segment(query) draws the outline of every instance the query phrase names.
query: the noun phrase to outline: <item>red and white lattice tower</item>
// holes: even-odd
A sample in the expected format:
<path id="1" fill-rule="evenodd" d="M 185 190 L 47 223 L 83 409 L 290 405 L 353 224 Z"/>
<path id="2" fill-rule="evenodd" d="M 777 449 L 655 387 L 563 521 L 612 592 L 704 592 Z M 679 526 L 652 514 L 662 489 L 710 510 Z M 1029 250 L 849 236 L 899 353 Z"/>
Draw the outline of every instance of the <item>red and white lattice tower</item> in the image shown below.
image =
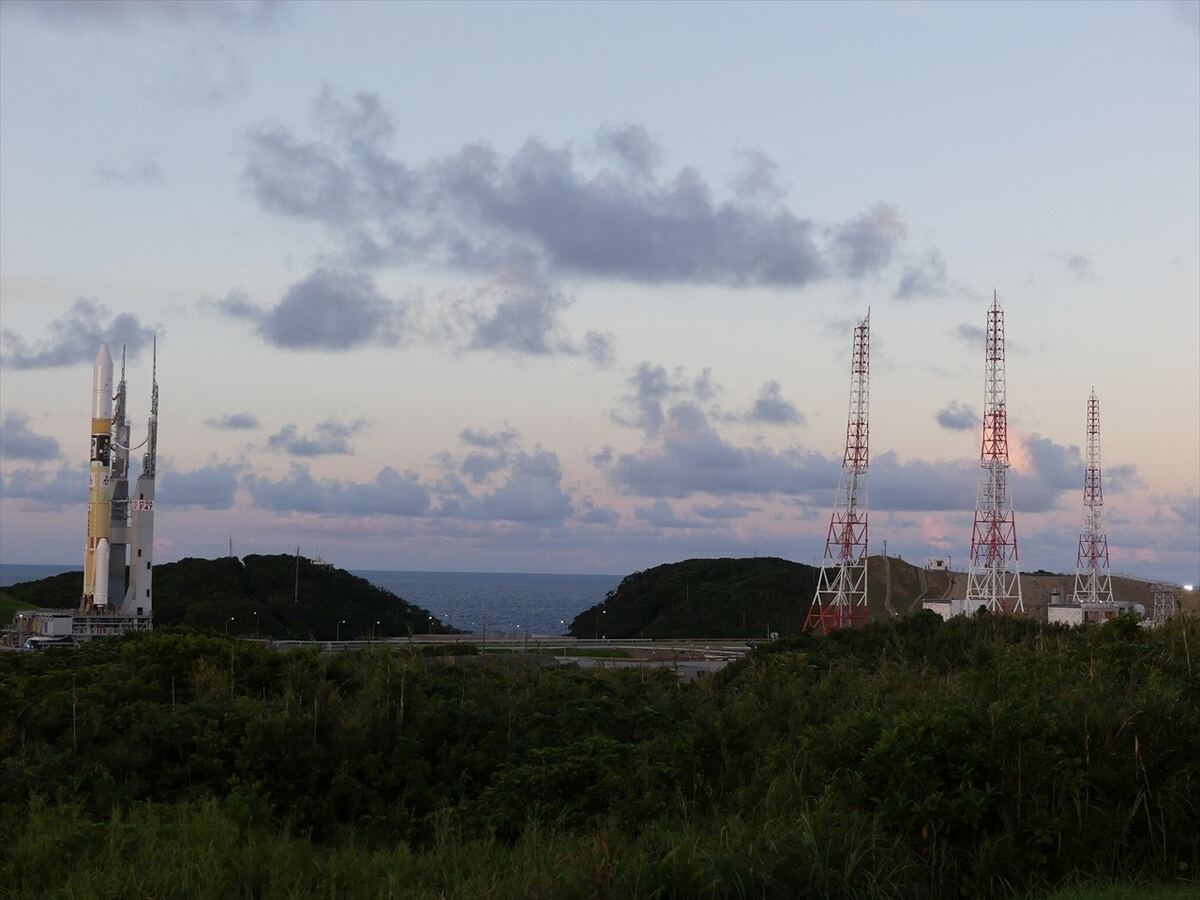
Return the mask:
<path id="1" fill-rule="evenodd" d="M 844 457 L 816 594 L 806 617 L 805 630 L 817 630 L 826 634 L 835 629 L 864 625 L 867 619 L 867 565 L 868 531 L 867 500 L 869 377 L 869 313 L 855 328 L 852 353 L 850 403 Z"/>
<path id="2" fill-rule="evenodd" d="M 1023 608 L 1018 561 L 1018 550 L 1014 512 L 1008 476 L 1009 462 L 1006 399 L 1004 314 L 996 295 L 988 311 L 985 350 L 985 390 L 981 455 L 981 475 L 972 535 L 965 612 L 971 614 L 981 607 L 992 613 L 1022 612 Z"/>
<path id="3" fill-rule="evenodd" d="M 1101 513 L 1103 504 L 1100 455 L 1100 424 L 1098 399 L 1093 389 L 1088 402 L 1087 421 L 1087 441 L 1083 501 L 1084 514 L 1077 555 L 1077 567 L 1073 600 L 1085 609 L 1111 614 L 1115 609 L 1111 585 L 1107 539 L 1101 528 Z"/>

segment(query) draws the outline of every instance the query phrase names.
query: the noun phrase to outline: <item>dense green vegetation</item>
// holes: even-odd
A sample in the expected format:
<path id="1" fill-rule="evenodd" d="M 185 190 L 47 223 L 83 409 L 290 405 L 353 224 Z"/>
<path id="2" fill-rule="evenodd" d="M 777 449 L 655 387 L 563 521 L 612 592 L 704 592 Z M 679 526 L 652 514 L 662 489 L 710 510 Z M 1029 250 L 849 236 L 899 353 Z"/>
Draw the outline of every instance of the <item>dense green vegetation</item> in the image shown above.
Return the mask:
<path id="1" fill-rule="evenodd" d="M 287 555 L 251 555 L 241 559 L 230 557 L 211 559 L 186 558 L 177 562 L 154 566 L 154 618 L 156 626 L 184 625 L 225 631 L 228 619 L 230 633 L 280 638 L 332 640 L 339 635 L 338 620 L 345 620 L 339 631 L 343 639 L 369 638 L 373 634 L 399 636 L 411 633 L 454 633 L 426 610 L 341 569 L 314 565 L 301 557 L 297 581 L 297 558 Z M 5 591 L 23 604 L 52 608 L 77 608 L 83 573 L 75 572 L 6 587 Z"/>
<path id="2" fill-rule="evenodd" d="M 1025 897 L 1083 880 L 1181 884 L 1200 864 L 1200 621 L 1179 619 L 1153 632 L 1126 618 L 1074 631 L 1011 619 L 954 620 L 923 614 L 856 632 L 775 642 L 713 676 L 685 686 L 665 671 L 550 669 L 519 657 L 423 658 L 378 645 L 358 653 L 281 652 L 214 634 L 173 630 L 102 641 L 56 654 L 0 654 L 0 881 L 17 896 L 89 897 L 146 896 L 709 897 L 793 896 L 879 898 Z"/>
<path id="3" fill-rule="evenodd" d="M 627 576 L 605 600 L 577 615 L 567 633 L 580 638 L 707 638 L 730 637 L 765 638 L 770 631 L 784 637 L 801 635 L 808 608 L 815 593 L 819 569 L 779 558 L 739 558 L 693 559 L 659 566 Z M 908 613 L 921 595 L 919 569 L 893 556 L 886 565 L 882 555 L 868 559 L 869 618 L 873 621 L 890 618 L 884 606 L 890 572 L 892 602 L 898 612 Z M 930 581 L 939 596 L 945 591 L 946 577 L 940 573 Z"/>
<path id="4" fill-rule="evenodd" d="M 688 560 L 659 566 L 627 576 L 604 601 L 577 615 L 567 632 L 577 638 L 764 637 L 771 631 L 785 636 L 802 633 L 805 614 L 816 587 L 817 569 L 778 558 L 722 558 Z"/>
<path id="5" fill-rule="evenodd" d="M 22 602 L 4 591 L 0 591 L 0 626 L 8 625 L 17 611 L 30 608 L 30 604 Z"/>

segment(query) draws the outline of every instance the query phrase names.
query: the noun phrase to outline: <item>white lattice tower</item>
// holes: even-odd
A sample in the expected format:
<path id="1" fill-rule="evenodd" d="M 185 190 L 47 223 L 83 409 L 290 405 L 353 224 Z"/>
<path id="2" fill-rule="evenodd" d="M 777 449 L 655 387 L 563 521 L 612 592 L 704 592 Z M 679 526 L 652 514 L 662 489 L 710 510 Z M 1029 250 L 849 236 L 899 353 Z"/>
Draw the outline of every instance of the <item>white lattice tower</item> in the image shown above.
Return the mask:
<path id="1" fill-rule="evenodd" d="M 868 543 L 867 474 L 869 459 L 869 313 L 855 328 L 852 350 L 850 399 L 844 456 L 816 594 L 806 617 L 805 630 L 819 630 L 824 634 L 836 629 L 864 625 L 867 619 L 867 557 Z"/>
<path id="2" fill-rule="evenodd" d="M 1154 586 L 1153 603 L 1153 609 L 1151 619 L 1152 624 L 1159 626 L 1163 625 L 1175 612 L 1175 592 L 1173 584 L 1159 583 Z"/>
<path id="3" fill-rule="evenodd" d="M 1004 315 L 996 294 L 988 311 L 985 350 L 985 390 L 981 454 L 981 473 L 972 536 L 965 610 L 969 615 L 982 606 L 992 613 L 1022 612 L 1023 608 L 1018 561 L 1018 550 L 1014 512 L 1008 478 L 1009 467 L 1006 393 Z"/>
<path id="4" fill-rule="evenodd" d="M 1085 609 L 1111 613 L 1115 610 L 1111 584 L 1107 539 L 1101 528 L 1101 516 L 1103 504 L 1101 463 L 1100 458 L 1100 425 L 1098 400 L 1093 389 L 1088 402 L 1086 461 L 1085 467 L 1083 501 L 1084 515 L 1077 556 L 1077 567 L 1073 600 Z"/>

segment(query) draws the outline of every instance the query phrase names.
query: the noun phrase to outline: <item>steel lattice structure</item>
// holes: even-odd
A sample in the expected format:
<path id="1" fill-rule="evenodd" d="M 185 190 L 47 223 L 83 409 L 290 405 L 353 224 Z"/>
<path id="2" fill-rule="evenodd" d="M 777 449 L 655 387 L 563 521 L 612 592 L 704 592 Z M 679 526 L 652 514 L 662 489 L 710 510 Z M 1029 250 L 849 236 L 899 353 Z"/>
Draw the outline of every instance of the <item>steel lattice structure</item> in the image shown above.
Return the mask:
<path id="1" fill-rule="evenodd" d="M 1159 583 L 1154 586 L 1154 602 L 1151 623 L 1156 626 L 1162 626 L 1175 612 L 1175 591 L 1173 585 L 1166 583 Z"/>
<path id="2" fill-rule="evenodd" d="M 855 328 L 852 348 L 850 401 L 844 456 L 816 594 L 806 617 L 805 630 L 818 630 L 824 634 L 836 629 L 864 625 L 867 619 L 867 560 L 868 542 L 867 475 L 869 456 L 869 313 Z"/>
<path id="3" fill-rule="evenodd" d="M 1014 512 L 1008 476 L 1009 466 L 1006 395 L 1004 314 L 996 294 L 988 311 L 985 350 L 985 390 L 981 454 L 981 473 L 972 536 L 965 610 L 969 615 L 982 607 L 992 613 L 1023 612 L 1023 607 L 1018 562 L 1019 556 Z"/>
<path id="4" fill-rule="evenodd" d="M 1101 515 L 1103 504 L 1101 463 L 1100 458 L 1100 424 L 1098 399 L 1093 389 L 1088 402 L 1087 419 L 1087 442 L 1083 500 L 1084 514 L 1077 555 L 1077 567 L 1073 600 L 1085 609 L 1111 613 L 1115 610 L 1111 584 L 1107 538 L 1101 529 Z"/>

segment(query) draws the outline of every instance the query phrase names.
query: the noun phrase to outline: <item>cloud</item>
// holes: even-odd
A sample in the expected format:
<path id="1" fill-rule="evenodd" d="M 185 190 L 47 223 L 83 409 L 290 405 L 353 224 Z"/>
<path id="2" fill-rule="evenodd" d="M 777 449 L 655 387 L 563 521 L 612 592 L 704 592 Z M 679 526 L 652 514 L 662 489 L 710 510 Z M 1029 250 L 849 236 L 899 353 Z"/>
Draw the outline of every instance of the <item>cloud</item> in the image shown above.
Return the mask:
<path id="1" fill-rule="evenodd" d="M 21 468 L 11 471 L 3 483 L 3 489 L 0 493 L 5 499 L 19 499 L 28 500 L 40 506 L 56 509 L 72 506 L 86 507 L 88 487 L 88 476 L 86 468 L 76 463 L 64 463 L 56 470 L 49 473 L 36 469 Z"/>
<path id="2" fill-rule="evenodd" d="M 242 481 L 255 507 L 276 511 L 316 513 L 331 515 L 368 515 L 421 516 L 427 513 L 431 505 L 430 492 L 414 471 L 399 472 L 390 467 L 383 468 L 372 482 L 360 483 L 330 479 L 314 480 L 305 465 L 293 463 L 287 475 L 277 480 L 261 476 L 246 476 Z"/>
<path id="3" fill-rule="evenodd" d="M 650 438 L 656 436 L 665 422 L 664 404 L 672 400 L 687 399 L 706 401 L 716 397 L 723 389 L 713 380 L 711 368 L 702 369 L 701 374 L 692 379 L 687 378 L 681 366 L 670 372 L 663 367 L 643 360 L 626 380 L 632 390 L 622 398 L 625 409 L 610 412 L 612 420 L 623 426 L 642 429 Z M 611 456 L 611 448 L 605 448 L 605 452 Z"/>
<path id="4" fill-rule="evenodd" d="M 281 430 L 267 438 L 267 448 L 272 451 L 302 457 L 313 457 L 323 455 L 351 455 L 355 452 L 348 439 L 362 431 L 370 423 L 364 419 L 358 419 L 352 422 L 343 422 L 330 418 L 317 424 L 310 435 L 301 435 L 294 424 L 287 424 Z"/>
<path id="5" fill-rule="evenodd" d="M 581 509 L 577 518 L 582 524 L 613 525 L 619 521 L 620 517 L 617 512 L 609 508 L 596 505 L 591 497 L 585 497 L 581 502 Z"/>
<path id="6" fill-rule="evenodd" d="M 779 425 L 795 425 L 804 423 L 805 417 L 792 402 L 783 397 L 779 383 L 772 380 L 763 384 L 753 406 L 741 419 L 746 422 Z"/>
<path id="7" fill-rule="evenodd" d="M 478 484 L 487 480 L 492 473 L 506 468 L 508 461 L 508 454 L 503 452 L 492 454 L 474 452 L 466 455 L 460 465 L 460 471 L 469 476 L 474 483 Z"/>
<path id="8" fill-rule="evenodd" d="M 956 334 L 958 338 L 975 348 L 981 348 L 985 342 L 986 336 L 986 329 L 976 325 L 967 323 L 963 323 L 956 327 Z"/>
<path id="9" fill-rule="evenodd" d="M 562 471 L 556 453 L 538 448 L 529 453 L 521 452 L 514 454 L 509 477 L 503 485 L 491 493 L 458 501 L 447 508 L 446 512 L 463 518 L 538 523 L 558 523 L 573 514 L 572 500 L 561 487 Z"/>
<path id="10" fill-rule="evenodd" d="M 627 173 L 638 178 L 650 178 L 661 162 L 662 154 L 660 149 L 643 126 L 632 124 L 621 127 L 601 129 L 596 138 L 597 149 L 618 162 Z"/>
<path id="11" fill-rule="evenodd" d="M 948 281 L 946 265 L 939 251 L 930 250 L 918 263 L 905 267 L 894 294 L 897 300 L 909 300 L 921 298 L 946 296 L 950 288 Z"/>
<path id="12" fill-rule="evenodd" d="M 499 431 L 489 431 L 485 429 L 465 429 L 460 432 L 459 437 L 460 442 L 466 445 L 486 449 L 506 449 L 512 447 L 519 441 L 520 435 L 518 431 L 507 426 Z"/>
<path id="13" fill-rule="evenodd" d="M 250 430 L 258 428 L 260 424 L 257 416 L 248 412 L 230 413 L 217 418 L 206 419 L 205 423 L 208 427 L 221 430 Z"/>
<path id="14" fill-rule="evenodd" d="M 7 0 L 6 6 L 32 13 L 44 24 L 65 31 L 82 31 L 93 27 L 122 32 L 141 25 L 174 28 L 188 31 L 207 26 L 233 31 L 261 31 L 271 29 L 281 21 L 287 5 L 277 0 Z"/>
<path id="15" fill-rule="evenodd" d="M 776 205 L 784 199 L 786 193 L 779 181 L 779 165 L 759 150 L 751 149 L 742 153 L 743 168 L 735 176 L 732 183 L 733 190 L 739 199 L 750 202 L 760 202 L 770 205 Z"/>
<path id="16" fill-rule="evenodd" d="M 596 366 L 604 367 L 614 359 L 611 335 L 589 331 L 581 343 L 568 336 L 559 317 L 571 302 L 559 289 L 534 272 L 520 267 L 506 267 L 491 283 L 475 292 L 472 297 L 456 304 L 455 315 L 458 327 L 465 335 L 464 350 L 486 350 L 533 356 L 563 355 L 588 357 Z"/>
<path id="17" fill-rule="evenodd" d="M 73 303 L 69 310 L 50 324 L 48 337 L 31 345 L 21 336 L 9 330 L 0 330 L 0 364 L 15 369 L 32 369 L 68 366 L 83 362 L 93 363 L 100 344 L 107 343 L 113 350 L 125 346 L 130 359 L 136 358 L 142 348 L 149 344 L 154 332 L 131 314 L 123 313 L 110 318 L 108 310 L 95 299 L 80 298 Z"/>
<path id="18" fill-rule="evenodd" d="M 981 417 L 975 412 L 973 408 L 956 400 L 953 400 L 936 413 L 936 420 L 941 427 L 951 430 L 962 431 L 974 429 L 981 421 Z"/>
<path id="19" fill-rule="evenodd" d="M 693 509 L 694 513 L 703 518 L 715 520 L 728 520 L 744 518 L 752 512 L 758 511 L 756 507 L 744 505 L 733 501 L 726 500 L 714 505 L 697 504 Z"/>
<path id="20" fill-rule="evenodd" d="M 646 506 L 640 506 L 635 509 L 635 517 L 639 520 L 658 528 L 682 528 L 689 529 L 711 527 L 706 523 L 700 522 L 679 517 L 666 499 L 659 499 Z"/>
<path id="21" fill-rule="evenodd" d="M 1073 277 L 1079 281 L 1090 281 L 1096 279 L 1092 266 L 1092 260 L 1085 254 L 1077 253 L 1063 256 L 1061 261 Z"/>
<path id="22" fill-rule="evenodd" d="M 58 458 L 60 454 L 59 444 L 55 438 L 36 434 L 29 426 L 29 417 L 21 411 L 12 410 L 6 414 L 0 424 L 0 458 L 9 459 L 18 459 L 39 462 Z"/>
<path id="23" fill-rule="evenodd" d="M 724 440 L 709 424 L 706 416 L 693 402 L 683 402 L 674 406 L 666 413 L 657 444 L 633 453 L 620 454 L 607 471 L 611 483 L 624 493 L 647 497 L 684 498 L 697 493 L 720 495 L 744 493 L 761 495 L 778 494 L 804 495 L 814 491 L 832 491 L 837 481 L 841 461 L 797 449 L 780 451 L 759 447 L 739 447 Z"/>
<path id="24" fill-rule="evenodd" d="M 215 304 L 216 309 L 229 317 L 245 319 L 255 323 L 259 333 L 267 343 L 282 349 L 343 351 L 371 344 L 390 346 L 397 344 L 402 338 L 408 310 L 407 305 L 390 300 L 379 293 L 372 278 L 366 274 L 335 271 L 319 268 L 289 287 L 278 304 L 268 309 L 263 309 L 250 303 L 243 293 L 234 291 Z"/>
<path id="25" fill-rule="evenodd" d="M 392 156 L 393 123 L 375 94 L 359 93 L 347 100 L 326 88 L 316 102 L 315 117 L 323 139 L 305 141 L 286 128 L 266 125 L 249 132 L 245 176 L 264 209 L 327 226 L 358 264 L 431 263 L 459 271 L 491 271 L 514 262 L 540 266 L 544 271 L 643 283 L 802 286 L 838 273 L 857 279 L 886 266 L 905 231 L 896 211 L 883 204 L 845 223 L 819 226 L 780 203 L 749 202 L 740 196 L 719 200 L 697 170 L 685 167 L 672 174 L 658 172 L 659 149 L 638 125 L 602 131 L 597 144 L 618 165 L 593 172 L 583 171 L 569 147 L 552 147 L 533 137 L 508 158 L 484 143 L 472 143 L 449 155 L 414 164 Z"/>
<path id="26" fill-rule="evenodd" d="M 146 160 L 142 162 L 121 167 L 109 165 L 100 165 L 95 168 L 95 174 L 101 181 L 115 185 L 144 185 L 161 183 L 164 177 L 163 172 L 158 163 L 152 160 Z"/>
<path id="27" fill-rule="evenodd" d="M 871 211 L 843 225 L 836 230 L 835 246 L 843 271 L 851 277 L 859 277 L 882 269 L 889 263 L 896 244 L 906 238 L 906 229 L 895 209 L 885 204 L 879 204 Z"/>
<path id="28" fill-rule="evenodd" d="M 234 505 L 239 475 L 242 469 L 241 465 L 229 463 L 215 463 L 190 471 L 179 471 L 165 465 L 159 477 L 163 485 L 158 490 L 157 498 L 161 504 L 172 507 L 196 506 L 214 510 L 228 509 Z"/>

